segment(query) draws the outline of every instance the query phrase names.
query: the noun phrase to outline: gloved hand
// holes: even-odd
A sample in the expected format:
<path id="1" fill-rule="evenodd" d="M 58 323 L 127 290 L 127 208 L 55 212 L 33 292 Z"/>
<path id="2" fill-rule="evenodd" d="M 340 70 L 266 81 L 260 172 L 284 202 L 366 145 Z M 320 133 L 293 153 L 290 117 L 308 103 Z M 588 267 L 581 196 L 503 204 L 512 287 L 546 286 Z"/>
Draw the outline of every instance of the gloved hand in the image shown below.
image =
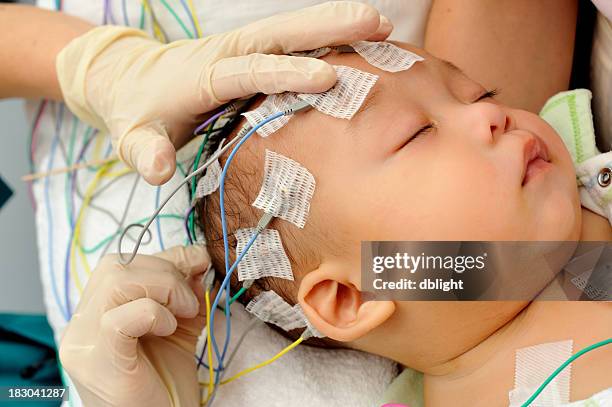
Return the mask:
<path id="1" fill-rule="evenodd" d="M 104 257 L 91 276 L 80 301 L 61 341 L 60 350 L 61 363 L 73 381 L 85 406 L 151 407 L 156 406 L 200 406 L 200 397 L 194 353 L 197 339 L 205 324 L 204 288 L 200 280 L 211 260 L 204 246 L 176 247 L 153 256 L 138 255 L 129 266 L 122 266 L 116 254 Z"/>
<path id="2" fill-rule="evenodd" d="M 261 92 L 268 94 L 286 91 L 307 92 L 321 92 L 330 88 L 337 81 L 334 69 L 323 61 L 310 58 L 265 54 L 283 54 L 314 49 L 325 46 L 345 44 L 360 40 L 382 41 L 390 34 L 393 25 L 370 5 L 341 1 L 327 3 L 267 18 L 230 32 L 196 40 L 181 40 L 165 45 L 150 38 L 141 30 L 110 26 L 98 27 L 75 39 L 61 51 L 57 58 L 57 74 L 65 101 L 71 110 L 81 119 L 97 128 L 110 132 L 118 157 L 135 169 L 151 184 L 162 184 L 175 172 L 175 148 L 183 145 L 203 114 L 230 100 Z"/>

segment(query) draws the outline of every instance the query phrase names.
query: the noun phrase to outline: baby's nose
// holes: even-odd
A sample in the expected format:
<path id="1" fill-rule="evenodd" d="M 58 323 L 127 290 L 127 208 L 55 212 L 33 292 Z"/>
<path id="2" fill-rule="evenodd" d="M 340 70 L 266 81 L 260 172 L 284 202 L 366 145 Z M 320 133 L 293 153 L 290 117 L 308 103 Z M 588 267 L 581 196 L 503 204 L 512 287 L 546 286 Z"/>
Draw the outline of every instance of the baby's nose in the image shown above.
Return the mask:
<path id="1" fill-rule="evenodd" d="M 490 143 L 495 143 L 499 136 L 511 130 L 512 122 L 507 110 L 502 106 L 494 103 L 482 102 L 478 102 L 472 104 L 467 107 L 471 116 L 471 121 L 475 131 L 474 134 L 485 142 Z"/>

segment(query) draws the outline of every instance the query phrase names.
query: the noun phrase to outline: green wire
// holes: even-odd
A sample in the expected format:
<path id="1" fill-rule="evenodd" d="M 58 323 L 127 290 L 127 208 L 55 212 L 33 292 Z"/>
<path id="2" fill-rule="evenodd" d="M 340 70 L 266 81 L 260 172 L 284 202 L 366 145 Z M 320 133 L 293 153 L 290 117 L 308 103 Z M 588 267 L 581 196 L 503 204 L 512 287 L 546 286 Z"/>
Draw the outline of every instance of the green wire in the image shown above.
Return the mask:
<path id="1" fill-rule="evenodd" d="M 200 159 L 205 146 L 208 141 L 208 132 L 207 132 L 194 160 L 194 167 L 193 171 L 195 171 L 199 165 Z M 196 240 L 194 216 L 193 210 L 189 217 L 189 229 L 191 233 L 193 240 Z M 195 194 L 196 186 L 195 177 L 194 180 L 191 184 L 191 193 L 193 197 Z"/>
<path id="2" fill-rule="evenodd" d="M 544 389 L 562 370 L 579 357 L 586 353 L 595 349 L 612 343 L 612 338 L 610 338 L 605 340 L 598 342 L 583 349 L 573 355 L 568 359 L 551 374 L 533 394 L 526 402 L 521 405 L 521 407 L 528 407 L 539 395 Z"/>
<path id="3" fill-rule="evenodd" d="M 199 148 L 195 158 L 192 171 L 195 171 L 199 166 L 200 161 L 205 147 L 208 142 L 209 137 L 214 127 L 216 120 L 210 124 L 207 130 L 202 143 Z M 195 231 L 194 213 L 192 212 L 189 217 L 189 229 L 191 234 L 194 241 L 197 239 Z M 197 184 L 195 178 L 191 184 L 191 193 L 194 197 L 196 190 Z"/>
<path id="4" fill-rule="evenodd" d="M 181 172 L 183 176 L 187 176 L 187 174 L 183 166 L 180 162 L 177 161 L 177 166 L 178 168 Z"/>
<path id="5" fill-rule="evenodd" d="M 139 28 L 142 30 L 144 29 L 145 23 L 145 7 L 143 2 L 141 2 L 141 11 L 139 24 Z"/>
<path id="6" fill-rule="evenodd" d="M 167 10 L 172 14 L 175 19 L 179 24 L 185 33 L 190 39 L 194 39 L 194 36 L 187 28 L 184 23 L 176 13 L 172 7 L 165 1 L 167 0 L 161 0 L 162 3 Z"/>
<path id="7" fill-rule="evenodd" d="M 86 248 L 81 245 L 81 250 L 86 254 L 90 254 L 95 252 L 99 250 L 118 235 L 122 232 L 120 231 L 116 231 L 99 242 L 90 248 Z M 165 218 L 178 219 L 183 220 L 184 217 L 174 214 L 161 214 L 157 216 L 161 219 Z M 145 217 L 135 222 L 135 223 L 142 224 L 147 221 L 148 221 L 150 217 Z"/>
<path id="8" fill-rule="evenodd" d="M 233 296 L 232 296 L 229 302 L 230 305 L 238 299 L 243 293 L 247 291 L 248 290 L 244 287 L 243 287 Z"/>
<path id="9" fill-rule="evenodd" d="M 99 171 L 102 167 L 102 166 L 106 164 L 100 164 L 102 165 L 90 166 L 85 167 L 86 170 L 91 173 L 95 173 Z M 102 132 L 98 132 L 96 136 L 97 137 L 103 137 L 106 135 Z M 93 128 L 90 129 L 93 131 Z"/>

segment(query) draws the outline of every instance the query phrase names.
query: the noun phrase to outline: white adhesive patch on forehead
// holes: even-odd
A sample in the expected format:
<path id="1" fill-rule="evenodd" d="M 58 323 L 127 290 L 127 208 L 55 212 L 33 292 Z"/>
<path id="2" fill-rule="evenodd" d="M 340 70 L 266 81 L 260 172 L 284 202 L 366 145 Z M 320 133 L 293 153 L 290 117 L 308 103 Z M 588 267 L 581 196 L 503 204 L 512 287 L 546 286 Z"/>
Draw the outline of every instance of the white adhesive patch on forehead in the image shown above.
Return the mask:
<path id="1" fill-rule="evenodd" d="M 274 229 L 264 229 L 255 240 L 254 242 L 238 265 L 238 281 L 250 280 L 254 280 L 265 277 L 276 277 L 289 280 L 294 280 L 289 260 L 283 248 L 280 235 L 278 231 Z M 244 228 L 236 231 L 235 236 L 237 241 L 236 254 L 242 253 L 248 242 L 256 231 L 256 228 Z"/>
<path id="2" fill-rule="evenodd" d="M 416 62 L 423 61 L 424 58 L 414 53 L 396 46 L 388 42 L 379 42 L 359 41 L 354 43 L 350 44 L 355 51 L 361 56 L 371 65 L 385 71 L 394 73 L 410 69 Z"/>
<path id="3" fill-rule="evenodd" d="M 567 340 L 558 342 L 547 343 L 519 349 L 516 351 L 515 368 L 515 379 L 514 388 L 509 394 L 510 407 L 520 407 L 556 369 L 572 355 L 573 340 Z M 565 368 L 562 372 L 553 379 L 531 405 L 533 407 L 551 407 L 569 403 L 571 370 L 571 365 Z"/>
<path id="4" fill-rule="evenodd" d="M 300 228 L 304 227 L 310 208 L 310 204 L 316 185 L 314 176 L 305 168 L 295 161 L 272 151 L 266 149 L 263 183 L 258 195 L 252 205 L 275 217 L 278 217 L 292 223 Z"/>
<path id="5" fill-rule="evenodd" d="M 378 79 L 378 76 L 370 73 L 361 71 L 355 68 L 344 66 L 334 66 L 338 79 L 336 84 L 326 92 L 309 94 L 301 93 L 296 96 L 308 103 L 320 112 L 337 118 L 346 119 L 351 119 L 361 106 L 366 97 Z"/>
<path id="6" fill-rule="evenodd" d="M 246 310 L 251 313 L 264 322 L 275 324 L 285 331 L 290 331 L 294 329 L 306 327 L 306 323 L 302 315 L 291 306 L 274 291 L 264 291 L 247 304 Z"/>
<path id="7" fill-rule="evenodd" d="M 271 115 L 281 111 L 283 111 L 293 104 L 299 101 L 295 93 L 287 92 L 280 94 L 275 94 L 267 96 L 265 100 L 255 109 L 242 114 L 249 123 L 253 127 Z M 293 115 L 282 116 L 267 123 L 258 129 L 257 132 L 261 137 L 268 137 L 288 123 L 292 116 Z"/>

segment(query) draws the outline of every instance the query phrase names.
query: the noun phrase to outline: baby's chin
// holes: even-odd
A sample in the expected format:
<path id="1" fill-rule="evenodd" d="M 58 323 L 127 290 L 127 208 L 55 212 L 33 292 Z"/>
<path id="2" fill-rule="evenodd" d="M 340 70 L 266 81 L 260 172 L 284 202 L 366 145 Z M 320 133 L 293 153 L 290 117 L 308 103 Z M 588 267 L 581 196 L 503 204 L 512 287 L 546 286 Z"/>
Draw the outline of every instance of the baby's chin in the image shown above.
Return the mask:
<path id="1" fill-rule="evenodd" d="M 550 241 L 575 241 L 580 240 L 580 234 L 582 221 L 581 214 L 581 207 L 578 192 L 576 187 L 573 188 L 557 184 L 557 189 L 541 195 L 541 199 L 539 207 L 535 215 L 532 232 L 528 233 L 531 237 L 529 240 Z"/>

